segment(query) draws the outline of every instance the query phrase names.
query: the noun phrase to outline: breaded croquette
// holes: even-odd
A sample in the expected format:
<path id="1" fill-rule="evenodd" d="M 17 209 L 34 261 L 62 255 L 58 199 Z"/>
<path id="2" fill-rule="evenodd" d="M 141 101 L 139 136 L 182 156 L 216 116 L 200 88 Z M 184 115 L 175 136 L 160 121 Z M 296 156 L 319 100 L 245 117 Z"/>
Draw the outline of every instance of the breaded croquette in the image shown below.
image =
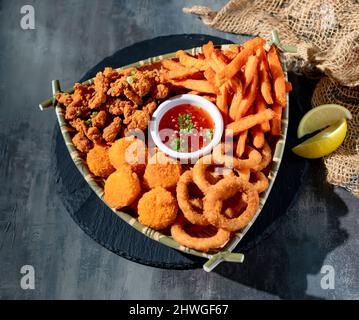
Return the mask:
<path id="1" fill-rule="evenodd" d="M 96 176 L 106 178 L 113 172 L 115 171 L 115 168 L 111 165 L 109 157 L 109 151 L 108 153 L 109 148 L 106 146 L 100 145 L 96 145 L 88 152 L 87 157 L 87 163 L 90 171 Z"/>
<path id="2" fill-rule="evenodd" d="M 142 140 L 138 139 L 134 136 L 125 137 L 118 140 L 113 143 L 109 150 L 109 158 L 113 166 L 117 169 L 119 169 L 124 166 L 130 166 L 133 171 L 139 174 L 143 173 L 145 169 L 146 165 L 147 155 L 146 145 Z"/>
<path id="3" fill-rule="evenodd" d="M 177 201 L 173 195 L 168 191 L 161 187 L 156 187 L 142 196 L 138 203 L 139 222 L 154 229 L 159 230 L 163 229 L 171 225 L 175 220 L 177 215 L 178 209 Z"/>
<path id="4" fill-rule="evenodd" d="M 132 172 L 129 168 L 122 168 L 121 170 L 117 170 L 108 177 L 105 183 L 104 190 L 104 201 L 112 208 L 119 209 L 131 205 L 138 197 L 141 191 L 140 182 L 138 177 L 136 173 Z"/>
<path id="5" fill-rule="evenodd" d="M 144 177 L 144 182 L 147 187 L 152 188 L 159 186 L 169 190 L 174 190 L 180 177 L 182 172 L 182 168 L 180 163 L 164 154 L 163 152 L 158 152 L 150 158 L 146 167 Z"/>

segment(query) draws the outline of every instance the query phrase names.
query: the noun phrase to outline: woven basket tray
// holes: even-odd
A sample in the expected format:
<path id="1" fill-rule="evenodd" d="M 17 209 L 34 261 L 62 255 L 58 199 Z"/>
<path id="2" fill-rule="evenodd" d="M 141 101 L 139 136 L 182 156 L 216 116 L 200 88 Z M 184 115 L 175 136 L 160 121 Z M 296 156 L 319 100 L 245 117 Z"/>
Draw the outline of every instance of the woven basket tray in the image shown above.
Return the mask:
<path id="1" fill-rule="evenodd" d="M 289 113 L 288 96 L 287 97 L 287 106 L 283 109 L 282 122 L 282 132 L 274 147 L 273 159 L 268 177 L 269 181 L 269 186 L 267 190 L 260 195 L 260 204 L 254 217 L 250 223 L 233 237 L 224 247 L 218 250 L 205 253 L 179 245 L 173 238 L 160 232 L 143 225 L 135 218 L 126 212 L 110 208 L 119 217 L 138 231 L 150 238 L 174 249 L 196 256 L 209 259 L 203 266 L 205 271 L 212 271 L 221 261 L 239 262 L 243 262 L 244 254 L 232 252 L 251 227 L 260 213 L 269 195 L 277 175 L 283 154 L 284 150 L 287 133 Z M 54 105 L 61 132 L 69 153 L 75 165 L 91 188 L 101 200 L 103 200 L 104 190 L 103 191 L 104 180 L 94 176 L 89 171 L 85 161 L 73 144 L 71 133 L 74 131 L 70 124 L 64 118 L 65 110 L 57 103 L 54 98 L 45 101 L 39 105 L 41 110 Z M 154 63 L 161 60 L 176 57 L 174 52 L 139 61 L 125 66 L 121 66 L 118 70 L 124 69 L 130 67 L 138 67 Z M 287 73 L 285 55 L 286 48 L 281 45 L 276 32 L 273 32 L 273 42 L 280 50 L 286 80 L 288 80 Z M 59 81 L 55 79 L 52 83 L 53 96 L 61 90 Z M 202 47 L 197 47 L 185 51 L 194 55 L 202 52 Z M 93 84 L 94 78 L 84 81 L 83 84 L 88 85 Z M 73 93 L 73 88 L 62 91 L 64 92 Z M 219 48 L 226 48 L 232 44 L 219 46 Z"/>

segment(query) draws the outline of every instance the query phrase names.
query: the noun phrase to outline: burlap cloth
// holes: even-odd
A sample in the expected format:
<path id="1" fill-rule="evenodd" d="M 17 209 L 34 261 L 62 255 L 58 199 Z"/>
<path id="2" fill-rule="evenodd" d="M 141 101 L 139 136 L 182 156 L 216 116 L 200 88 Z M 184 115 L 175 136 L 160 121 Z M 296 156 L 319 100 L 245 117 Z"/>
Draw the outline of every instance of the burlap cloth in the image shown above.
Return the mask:
<path id="1" fill-rule="evenodd" d="M 254 1 L 242 0 L 231 0 L 218 12 L 203 6 L 195 6 L 191 8 L 184 8 L 184 12 L 198 15 L 206 25 L 227 32 L 241 34 L 258 35 L 271 41 L 272 30 L 278 30 L 282 43 L 296 45 L 298 49 L 296 54 L 287 54 L 289 70 L 303 73 L 310 77 L 317 76 L 321 77 L 315 89 L 312 99 L 312 106 L 328 103 L 335 103 L 343 105 L 351 111 L 353 118 L 348 124 L 348 134 L 342 146 L 332 154 L 324 158 L 324 162 L 327 169 L 327 179 L 329 183 L 344 187 L 359 198 L 359 2 L 354 0 L 258 0 Z"/>

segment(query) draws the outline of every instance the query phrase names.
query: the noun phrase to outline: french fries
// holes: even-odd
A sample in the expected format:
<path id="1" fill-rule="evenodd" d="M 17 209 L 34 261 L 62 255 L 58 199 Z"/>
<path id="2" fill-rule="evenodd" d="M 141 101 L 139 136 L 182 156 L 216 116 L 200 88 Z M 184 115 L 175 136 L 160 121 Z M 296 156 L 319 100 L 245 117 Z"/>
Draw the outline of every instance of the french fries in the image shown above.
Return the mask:
<path id="1" fill-rule="evenodd" d="M 219 72 L 225 68 L 227 64 L 226 61 L 227 60 L 226 58 L 221 51 L 215 50 L 214 50 L 211 55 L 211 58 L 214 62 L 216 64 L 217 68 L 213 69 L 217 72 Z"/>
<path id="2" fill-rule="evenodd" d="M 256 53 L 260 60 L 259 65 L 259 74 L 260 90 L 263 97 L 267 104 L 273 104 L 272 91 L 271 81 L 269 72 L 269 68 L 264 48 L 260 47 L 261 48 L 257 49 L 257 53 Z"/>
<path id="3" fill-rule="evenodd" d="M 166 59 L 161 61 L 161 65 L 165 68 L 169 70 L 175 70 L 179 68 L 184 68 L 184 66 L 180 63 L 170 59 Z"/>
<path id="4" fill-rule="evenodd" d="M 266 105 L 266 103 L 260 93 L 258 93 L 256 99 L 254 108 L 256 113 L 263 111 L 267 108 Z M 270 125 L 269 121 L 265 121 L 260 124 L 263 132 L 267 132 L 270 131 Z"/>
<path id="5" fill-rule="evenodd" d="M 232 78 L 237 74 L 248 59 L 253 53 L 254 52 L 250 49 L 245 48 L 223 69 L 216 75 L 216 84 L 217 86 L 221 86 L 224 82 Z"/>
<path id="6" fill-rule="evenodd" d="M 176 57 L 178 58 L 180 63 L 185 66 L 191 68 L 195 68 L 200 70 L 203 71 L 207 68 L 207 66 L 204 60 L 201 60 L 193 57 L 188 54 L 184 51 L 182 50 L 180 50 L 176 52 Z"/>
<path id="7" fill-rule="evenodd" d="M 218 91 L 209 81 L 205 80 L 199 80 L 188 79 L 184 80 L 172 80 L 171 83 L 175 86 L 179 86 L 190 90 L 194 90 L 199 92 L 212 94 L 216 94 Z"/>
<path id="8" fill-rule="evenodd" d="M 264 133 L 262 129 L 261 125 L 258 124 L 251 129 L 251 132 L 253 140 L 253 146 L 257 148 L 257 149 L 261 149 L 264 145 L 265 140 Z"/>
<path id="9" fill-rule="evenodd" d="M 208 43 L 202 46 L 203 56 L 204 54 L 205 59 L 209 60 L 212 54 L 215 49 L 212 41 L 209 41 Z"/>
<path id="10" fill-rule="evenodd" d="M 277 103 L 276 103 L 272 106 L 272 110 L 273 110 L 275 115 L 274 116 L 271 122 L 271 134 L 274 136 L 279 136 L 281 132 L 281 126 L 282 110 L 282 106 Z"/>
<path id="11" fill-rule="evenodd" d="M 219 93 L 217 96 L 216 104 L 218 108 L 221 112 L 225 122 L 226 123 L 228 119 L 228 97 L 229 93 L 228 86 L 229 85 L 225 84 L 220 87 Z"/>
<path id="12" fill-rule="evenodd" d="M 290 82 L 286 82 L 286 92 L 291 92 L 293 90 L 292 85 Z"/>
<path id="13" fill-rule="evenodd" d="M 216 72 L 215 74 L 214 70 L 211 67 L 207 68 L 204 72 L 204 76 L 214 87 L 215 85 L 215 78 Z"/>
<path id="14" fill-rule="evenodd" d="M 242 92 L 236 92 L 233 96 L 229 111 L 229 115 L 232 120 L 234 121 L 236 118 L 237 111 L 242 100 Z"/>
<path id="15" fill-rule="evenodd" d="M 236 112 L 235 120 L 238 120 L 244 116 L 248 111 L 253 104 L 256 98 L 258 90 L 258 75 L 259 74 L 255 73 L 252 81 L 250 84 L 248 89 L 240 103 Z"/>
<path id="16" fill-rule="evenodd" d="M 169 69 L 164 73 L 164 77 L 168 80 L 179 79 L 184 79 L 192 76 L 199 72 L 200 70 L 196 68 L 192 67 L 188 68 L 184 66 L 180 63 L 172 60 L 166 59 L 168 60 L 163 60 L 162 59 L 161 64 L 165 69 Z"/>
<path id="17" fill-rule="evenodd" d="M 240 46 L 233 45 L 235 46 L 231 46 L 228 50 L 224 50 L 223 53 L 227 58 L 229 60 L 233 60 L 237 55 L 240 52 L 241 48 Z"/>
<path id="18" fill-rule="evenodd" d="M 180 69 L 170 70 L 165 74 L 165 78 L 169 80 L 180 79 L 185 79 L 194 75 L 199 72 L 198 71 L 198 70 L 194 68 L 178 68 Z"/>
<path id="19" fill-rule="evenodd" d="M 243 49 L 239 53 L 222 71 L 217 74 L 216 80 L 216 84 L 219 88 L 225 81 L 230 79 L 235 76 L 246 62 L 250 56 L 254 54 L 257 48 L 264 45 L 265 40 L 260 38 L 255 38 L 248 41 L 243 45 Z"/>
<path id="20" fill-rule="evenodd" d="M 264 39 L 259 37 L 256 37 L 247 41 L 243 44 L 244 49 L 250 49 L 254 52 L 255 52 L 257 48 L 263 47 L 265 43 L 265 41 Z"/>
<path id="21" fill-rule="evenodd" d="M 239 136 L 236 149 L 236 156 L 240 158 L 243 154 L 244 153 L 247 140 L 248 134 L 248 130 L 245 130 L 239 134 Z"/>
<path id="22" fill-rule="evenodd" d="M 276 102 L 283 107 L 286 105 L 286 83 L 284 75 L 278 54 L 276 48 L 272 45 L 269 51 L 267 56 L 268 60 L 269 68 L 272 76 L 274 88 L 274 94 Z"/>
<path id="23" fill-rule="evenodd" d="M 264 47 L 265 41 L 258 37 L 248 41 L 241 46 L 237 45 L 230 46 L 220 50 L 210 41 L 202 46 L 202 53 L 192 56 L 182 50 L 176 51 L 176 59 L 166 60 L 161 61 L 163 77 L 174 86 L 185 89 L 191 94 L 197 94 L 216 104 L 222 115 L 226 130 L 225 135 L 236 142 L 235 155 L 241 158 L 249 144 L 257 149 L 264 149 L 267 135 L 277 136 L 281 135 L 281 127 L 282 113 L 287 101 L 287 93 L 293 90 L 291 83 L 286 81 L 276 46 L 272 45 L 267 53 Z"/>
<path id="24" fill-rule="evenodd" d="M 254 77 L 258 77 L 257 69 L 259 60 L 258 57 L 253 55 L 249 57 L 247 62 L 245 66 L 244 75 L 243 73 L 244 81 L 244 90 L 251 84 L 254 79 Z"/>
<path id="25" fill-rule="evenodd" d="M 242 83 L 238 77 L 234 77 L 228 81 L 234 93 L 238 93 L 242 95 L 243 95 L 243 88 Z"/>
<path id="26" fill-rule="evenodd" d="M 229 136 L 235 136 L 239 134 L 241 132 L 249 129 L 265 121 L 271 120 L 275 117 L 275 113 L 272 109 L 267 109 L 263 111 L 258 113 L 246 116 L 238 120 L 231 123 L 226 126 L 226 135 Z"/>

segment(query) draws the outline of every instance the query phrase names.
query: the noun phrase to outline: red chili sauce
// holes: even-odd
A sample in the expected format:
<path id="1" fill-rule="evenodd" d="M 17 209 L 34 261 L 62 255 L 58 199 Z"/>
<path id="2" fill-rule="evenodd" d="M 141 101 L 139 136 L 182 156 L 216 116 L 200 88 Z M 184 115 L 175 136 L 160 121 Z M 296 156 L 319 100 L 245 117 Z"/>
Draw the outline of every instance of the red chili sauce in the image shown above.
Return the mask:
<path id="1" fill-rule="evenodd" d="M 159 125 L 159 134 L 162 142 L 170 148 L 178 152 L 194 152 L 201 149 L 210 143 L 213 137 L 215 127 L 214 122 L 208 112 L 197 106 L 189 104 L 181 104 L 167 111 L 161 119 Z"/>

